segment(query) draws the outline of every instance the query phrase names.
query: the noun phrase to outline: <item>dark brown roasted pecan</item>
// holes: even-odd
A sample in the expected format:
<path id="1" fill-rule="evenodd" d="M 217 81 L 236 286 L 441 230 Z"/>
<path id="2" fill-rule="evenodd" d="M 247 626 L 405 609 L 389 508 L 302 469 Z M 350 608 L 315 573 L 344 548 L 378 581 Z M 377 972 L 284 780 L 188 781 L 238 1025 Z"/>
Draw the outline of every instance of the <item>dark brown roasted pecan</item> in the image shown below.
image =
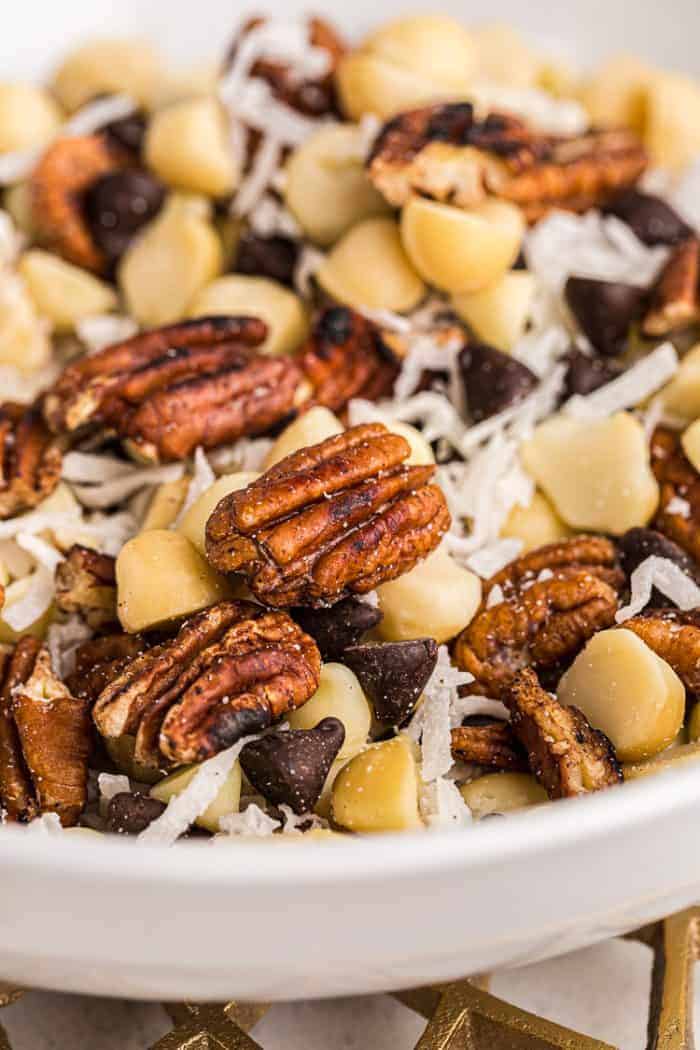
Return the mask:
<path id="1" fill-rule="evenodd" d="M 107 269 L 107 259 L 95 241 L 83 209 L 82 196 L 97 179 L 109 173 L 123 168 L 129 157 L 106 136 L 95 134 L 90 136 L 60 138 L 50 145 L 39 161 L 30 178 L 29 183 L 33 225 L 40 244 L 71 262 L 93 272 L 102 273 Z"/>
<path id="2" fill-rule="evenodd" d="M 553 572 L 560 576 L 567 574 L 585 572 L 603 581 L 617 592 L 624 587 L 626 579 L 618 560 L 618 553 L 614 543 L 605 537 L 592 535 L 579 535 L 568 540 L 563 540 L 534 549 L 511 562 L 483 584 L 483 596 L 485 601 L 495 585 L 500 586 L 506 596 L 534 582 L 541 572 Z"/>
<path id="3" fill-rule="evenodd" d="M 214 567 L 225 573 L 243 573 L 255 596 L 270 606 L 329 605 L 350 594 L 368 593 L 380 583 L 402 575 L 436 548 L 451 521 L 441 488 L 428 484 L 434 472 L 434 466 L 403 466 L 411 451 L 406 441 L 379 424 L 353 427 L 342 434 L 288 456 L 245 489 L 223 498 L 210 517 L 206 529 L 207 556 Z"/>
<path id="4" fill-rule="evenodd" d="M 403 113 L 388 122 L 377 137 L 367 164 L 372 182 L 393 206 L 402 206 L 416 193 L 463 207 L 472 207 L 492 195 L 520 205 L 528 221 L 535 222 L 554 206 L 580 212 L 606 201 L 618 190 L 634 184 L 647 166 L 648 157 L 639 139 L 631 132 L 624 130 L 593 131 L 576 137 L 566 138 L 538 134 L 516 116 L 494 112 L 479 120 L 468 103 L 434 105 Z"/>
<path id="5" fill-rule="evenodd" d="M 0 405 L 0 519 L 10 518 L 21 512 L 36 506 L 49 496 L 58 483 L 61 475 L 62 457 L 61 444 L 48 430 L 39 411 L 33 408 L 10 402 Z"/>
<path id="6" fill-rule="evenodd" d="M 74 671 L 67 679 L 66 683 L 69 689 L 75 696 L 95 702 L 105 687 L 116 678 L 128 663 L 145 652 L 153 643 L 142 636 L 135 634 L 120 633 L 107 635 L 84 642 L 76 650 Z"/>
<path id="7" fill-rule="evenodd" d="M 651 439 L 651 466 L 660 487 L 659 506 L 652 526 L 676 543 L 696 561 L 700 561 L 700 476 L 683 452 L 679 434 L 666 427 L 657 427 Z M 673 500 L 683 500 L 687 506 L 680 514 L 672 505 Z"/>
<path id="8" fill-rule="evenodd" d="M 529 767 L 526 755 L 517 740 L 509 723 L 505 722 L 493 722 L 487 725 L 463 726 L 451 729 L 452 753 L 455 758 L 462 761 L 496 769 L 514 771 L 527 771 Z"/>
<path id="9" fill-rule="evenodd" d="M 276 98 L 307 116 L 318 117 L 333 113 L 337 110 L 334 83 L 334 73 L 340 59 L 346 50 L 345 45 L 333 27 L 326 21 L 312 16 L 308 21 L 308 44 L 325 52 L 328 56 L 328 70 L 322 75 L 313 79 L 302 77 L 292 64 L 265 57 L 258 57 L 250 71 L 252 76 L 266 80 Z M 264 24 L 267 20 L 261 16 L 247 20 L 231 47 L 226 60 L 226 68 L 231 66 L 242 43 L 250 32 Z"/>
<path id="10" fill-rule="evenodd" d="M 86 802 L 90 725 L 88 708 L 84 701 L 74 698 L 53 673 L 48 651 L 37 640 L 28 637 L 21 640 L 13 651 L 6 652 L 0 659 L 0 800 L 9 820 L 26 822 L 41 813 L 56 813 L 65 826 L 75 824 Z"/>
<path id="11" fill-rule="evenodd" d="M 309 405 L 318 404 L 338 413 L 343 412 L 350 400 L 357 397 L 375 401 L 390 395 L 398 372 L 398 365 L 383 347 L 376 327 L 361 315 L 345 307 L 333 307 L 323 311 L 316 324 L 312 335 L 299 354 L 299 365 L 312 386 L 313 392 Z"/>
<path id="12" fill-rule="evenodd" d="M 91 628 L 97 630 L 117 621 L 115 564 L 116 558 L 79 545 L 73 545 L 56 570 L 56 605 L 62 612 L 80 615 Z"/>
<path id="13" fill-rule="evenodd" d="M 529 665 L 544 671 L 566 666 L 577 654 L 591 636 L 599 630 L 612 626 L 618 605 L 616 592 L 606 583 L 589 572 L 570 569 L 554 573 L 550 578 L 510 591 L 503 601 L 490 607 L 484 606 L 455 642 L 455 655 L 458 666 L 474 675 L 475 681 L 466 687 L 467 692 L 501 698 L 517 673 Z"/>
<path id="14" fill-rule="evenodd" d="M 520 672 L 512 681 L 504 694 L 504 701 L 511 711 L 511 725 L 515 735 L 526 750 L 531 771 L 542 784 L 551 799 L 574 796 L 614 786 L 622 781 L 622 774 L 611 743 L 605 735 L 591 726 L 583 714 L 576 708 L 563 706 L 541 687 L 534 671 L 527 669 Z"/>
<path id="15" fill-rule="evenodd" d="M 676 246 L 672 251 L 671 257 L 663 270 L 653 291 L 651 304 L 642 324 L 643 331 L 647 336 L 657 337 L 688 328 L 700 321 L 700 240 L 693 237 Z"/>
<path id="16" fill-rule="evenodd" d="M 307 387 L 297 364 L 290 357 L 276 357 L 253 353 L 267 335 L 264 322 L 250 317 L 208 317 L 149 331 L 69 365 L 45 397 L 44 412 L 49 425 L 57 432 L 77 430 L 90 424 L 115 433 L 143 459 L 155 461 L 184 459 L 200 445 L 207 450 L 245 435 L 260 434 L 290 415 Z"/>
<path id="17" fill-rule="evenodd" d="M 321 658 L 315 643 L 285 613 L 270 611 L 248 602 L 222 602 L 186 620 L 174 639 L 158 644 L 127 663 L 101 693 L 92 712 L 98 731 L 107 738 L 136 735 L 135 761 L 155 768 L 204 760 L 242 737 L 268 727 L 289 711 L 304 704 L 318 688 Z"/>
<path id="18" fill-rule="evenodd" d="M 632 631 L 656 653 L 671 666 L 682 681 L 689 693 L 695 696 L 700 695 L 700 609 L 684 611 L 674 608 L 655 609 L 624 621 L 619 627 Z"/>

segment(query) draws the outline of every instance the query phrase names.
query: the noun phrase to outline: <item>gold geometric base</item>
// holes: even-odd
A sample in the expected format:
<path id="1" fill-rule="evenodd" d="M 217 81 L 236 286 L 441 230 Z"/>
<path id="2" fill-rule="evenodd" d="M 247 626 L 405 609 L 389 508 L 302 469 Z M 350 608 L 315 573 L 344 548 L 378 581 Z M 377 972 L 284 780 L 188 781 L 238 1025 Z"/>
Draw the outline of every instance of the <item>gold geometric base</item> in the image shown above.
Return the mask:
<path id="1" fill-rule="evenodd" d="M 476 978 L 394 994 L 396 999 L 429 1021 L 414 1050 L 616 1050 L 610 1045 L 550 1022 L 492 996 L 488 991 L 488 978 Z M 692 1007 L 693 964 L 700 959 L 700 910 L 697 906 L 627 936 L 650 946 L 654 955 L 649 1013 L 647 1050 L 693 1050 Z M 165 1004 L 175 1027 L 149 1050 L 265 1050 L 248 1034 L 270 1007 L 264 1004 L 246 1004 L 233 1001 L 226 1004 Z M 0 1007 L 9 1005 L 22 994 L 21 989 L 0 983 Z M 0 1025 L 0 1050 L 13 1050 L 7 1036 Z"/>

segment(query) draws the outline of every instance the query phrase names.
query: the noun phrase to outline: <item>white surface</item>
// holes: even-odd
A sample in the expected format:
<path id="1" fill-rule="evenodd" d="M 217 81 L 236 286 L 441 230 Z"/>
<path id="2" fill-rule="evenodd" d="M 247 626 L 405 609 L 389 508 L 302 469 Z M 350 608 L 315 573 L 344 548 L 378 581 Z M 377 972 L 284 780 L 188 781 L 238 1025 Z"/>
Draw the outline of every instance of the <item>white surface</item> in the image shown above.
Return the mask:
<path id="1" fill-rule="evenodd" d="M 171 851 L 118 842 L 35 837 L 7 829 L 0 837 L 0 972 L 6 979 L 70 990 L 135 997 L 280 999 L 367 991 L 423 983 L 569 950 L 677 909 L 700 897 L 700 840 L 695 832 L 700 794 L 700 768 L 577 802 L 563 803 L 529 815 L 488 823 L 462 834 L 344 842 L 334 846 L 235 846 L 215 849 L 188 844 Z M 121 2 L 29 0 L 12 6 L 3 37 L 5 70 L 42 69 L 82 30 L 104 33 L 135 30 L 153 33 L 169 50 L 192 58 L 223 48 L 232 11 L 228 0 Z M 695 58 L 700 15 L 696 0 L 675 0 L 673 5 L 606 0 L 532 6 L 512 0 L 470 3 L 469 14 L 508 18 L 546 35 L 563 37 L 579 58 L 625 46 L 689 68 Z M 378 8 L 371 0 L 357 0 L 352 6 L 337 4 L 341 24 L 364 28 Z M 421 4 L 396 1 L 382 6 L 382 16 Z M 464 4 L 445 0 L 440 7 L 461 13 Z M 301 6 L 286 2 L 285 12 Z"/>
<path id="2" fill-rule="evenodd" d="M 492 992 L 542 1016 L 625 1050 L 640 1050 L 644 1045 L 652 953 L 641 945 L 630 942 L 612 941 L 560 959 L 535 965 L 492 979 Z M 169 1030 L 169 1021 L 160 1006 L 70 997 L 47 993 L 33 993 L 0 1015 L 12 1039 L 13 1050 L 135 1050 L 144 1050 Z M 402 1050 L 413 1047 L 425 1025 L 422 1019 L 388 997 L 357 998 L 279 1005 L 271 1009 L 251 1034 L 267 1050 Z M 700 989 L 695 996 L 695 1015 L 700 1015 Z"/>

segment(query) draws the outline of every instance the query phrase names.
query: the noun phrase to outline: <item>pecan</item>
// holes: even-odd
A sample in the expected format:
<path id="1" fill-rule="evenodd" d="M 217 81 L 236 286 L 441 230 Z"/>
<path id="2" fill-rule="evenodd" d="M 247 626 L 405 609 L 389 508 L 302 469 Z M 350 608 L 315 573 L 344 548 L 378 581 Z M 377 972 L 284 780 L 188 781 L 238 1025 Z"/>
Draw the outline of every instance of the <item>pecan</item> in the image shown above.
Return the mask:
<path id="1" fill-rule="evenodd" d="M 462 726 L 451 730 L 452 753 L 455 758 L 466 762 L 501 770 L 518 771 L 527 771 L 529 767 L 527 759 L 508 722 L 494 722 L 487 725 Z"/>
<path id="2" fill-rule="evenodd" d="M 528 221 L 535 222 L 554 206 L 580 212 L 607 201 L 614 193 L 635 183 L 646 167 L 649 159 L 637 136 L 626 130 L 593 131 L 583 135 L 566 138 L 539 134 L 517 117 L 494 112 L 478 120 L 470 103 L 437 104 L 403 113 L 389 121 L 378 135 L 368 160 L 369 174 L 375 186 L 393 206 L 402 206 L 416 193 L 463 207 L 474 206 L 490 195 L 520 204 Z"/>
<path id="3" fill-rule="evenodd" d="M 340 59 L 346 50 L 345 45 L 333 27 L 326 21 L 313 16 L 307 20 L 309 45 L 326 53 L 328 57 L 328 70 L 312 80 L 301 76 L 293 64 L 264 56 L 256 59 L 250 70 L 250 75 L 268 82 L 274 96 L 292 108 L 310 117 L 319 117 L 337 112 L 334 84 L 334 73 Z M 247 20 L 230 48 L 225 64 L 226 68 L 230 68 L 242 43 L 250 32 L 267 22 L 267 18 L 255 17 Z"/>
<path id="4" fill-rule="evenodd" d="M 534 549 L 511 562 L 483 584 L 483 596 L 485 601 L 494 586 L 499 585 L 506 595 L 535 581 L 542 571 L 556 572 L 559 577 L 565 574 L 585 572 L 601 580 L 618 592 L 625 586 L 626 578 L 619 564 L 617 550 L 614 543 L 605 537 L 592 535 L 579 535 L 571 539 L 559 541 Z"/>
<path id="5" fill-rule="evenodd" d="M 136 736 L 135 760 L 149 766 L 177 765 L 202 760 L 233 744 L 242 736 L 268 727 L 289 711 L 304 704 L 318 688 L 321 660 L 316 645 L 285 613 L 270 611 L 248 602 L 222 602 L 185 621 L 174 639 L 156 645 L 126 664 L 101 693 L 92 712 L 96 726 L 104 737 Z"/>
<path id="6" fill-rule="evenodd" d="M 119 633 L 93 639 L 83 643 L 76 650 L 74 671 L 67 679 L 66 685 L 75 696 L 95 702 L 103 690 L 124 668 L 127 664 L 145 651 L 151 644 L 142 635 Z"/>
<path id="7" fill-rule="evenodd" d="M 36 409 L 11 402 L 7 402 L 0 406 L 0 519 L 11 518 L 22 511 L 35 507 L 50 495 L 57 485 L 61 475 L 62 457 L 61 444 L 48 430 L 40 414 Z"/>
<path id="8" fill-rule="evenodd" d="M 305 385 L 297 364 L 288 357 L 272 357 L 252 352 L 267 336 L 264 322 L 250 317 L 207 317 L 153 330 L 68 365 L 44 399 L 44 414 L 52 430 L 72 432 L 89 424 L 115 433 L 144 460 L 175 460 L 185 458 L 199 446 L 208 449 L 244 436 L 262 433 L 290 415 Z"/>
<path id="9" fill-rule="evenodd" d="M 659 505 L 652 526 L 673 541 L 694 559 L 700 562 L 700 476 L 683 452 L 679 434 L 669 428 L 661 426 L 655 429 L 651 442 L 651 466 L 660 487 Z M 681 513 L 668 507 L 678 498 L 688 504 L 687 512 Z"/>
<path id="10" fill-rule="evenodd" d="M 381 583 L 407 572 L 438 545 L 451 520 L 441 488 L 428 484 L 435 467 L 402 465 L 411 453 L 407 442 L 378 423 L 351 428 L 342 434 L 288 456 L 245 489 L 223 498 L 210 517 L 206 529 L 207 556 L 213 566 L 224 573 L 243 573 L 255 596 L 268 604 L 321 606 L 335 603 L 347 595 L 367 593 Z"/>
<path id="11" fill-rule="evenodd" d="M 616 592 L 605 582 L 589 572 L 567 569 L 548 578 L 510 591 L 501 602 L 489 608 L 484 606 L 455 642 L 455 655 L 458 666 L 474 675 L 475 682 L 466 687 L 468 692 L 500 698 L 518 672 L 528 666 L 554 672 L 572 660 L 590 637 L 599 630 L 613 625 L 618 604 Z"/>
<path id="12" fill-rule="evenodd" d="M 361 315 L 345 307 L 332 307 L 322 312 L 306 345 L 301 349 L 298 360 L 301 368 L 313 389 L 312 400 L 307 404 L 320 404 L 335 412 L 343 412 L 351 399 L 358 397 L 373 401 L 390 395 L 399 369 L 396 363 L 383 348 L 376 327 Z"/>
<path id="13" fill-rule="evenodd" d="M 57 567 L 55 575 L 56 581 L 56 604 L 59 610 L 69 614 L 78 613 L 94 631 L 117 621 L 115 563 L 116 558 L 79 545 L 73 545 L 64 559 Z"/>
<path id="14" fill-rule="evenodd" d="M 522 671 L 513 679 L 504 695 L 504 701 L 511 711 L 511 723 L 514 733 L 527 752 L 531 771 L 542 784 L 551 799 L 574 796 L 610 787 L 622 781 L 622 774 L 611 743 L 605 735 L 591 726 L 583 714 L 576 708 L 563 706 L 541 687 L 533 670 L 527 669 Z"/>
<path id="15" fill-rule="evenodd" d="M 87 190 L 98 178 L 125 166 L 127 157 L 106 135 L 95 134 L 86 136 L 58 138 L 45 152 L 32 173 L 29 182 L 33 226 L 39 243 L 72 263 L 97 273 L 104 273 L 107 268 L 107 260 L 95 241 L 83 209 L 82 199 Z"/>
<path id="16" fill-rule="evenodd" d="M 700 321 L 700 240 L 694 237 L 686 240 L 675 247 L 654 288 L 650 307 L 643 321 L 642 328 L 645 335 L 654 337 L 685 329 Z"/>
<path id="17" fill-rule="evenodd" d="M 620 625 L 621 629 L 630 630 L 672 667 L 690 694 L 694 696 L 700 695 L 700 609 L 685 611 L 673 608 L 654 609 L 625 621 Z"/>
<path id="18" fill-rule="evenodd" d="M 70 826 L 76 822 L 85 804 L 87 795 L 87 767 L 90 738 L 90 725 L 87 705 L 81 700 L 75 699 L 53 673 L 48 651 L 35 639 L 27 637 L 21 640 L 11 654 L 6 654 L 0 664 L 0 798 L 10 821 L 26 821 L 41 813 L 57 813 L 63 825 Z"/>

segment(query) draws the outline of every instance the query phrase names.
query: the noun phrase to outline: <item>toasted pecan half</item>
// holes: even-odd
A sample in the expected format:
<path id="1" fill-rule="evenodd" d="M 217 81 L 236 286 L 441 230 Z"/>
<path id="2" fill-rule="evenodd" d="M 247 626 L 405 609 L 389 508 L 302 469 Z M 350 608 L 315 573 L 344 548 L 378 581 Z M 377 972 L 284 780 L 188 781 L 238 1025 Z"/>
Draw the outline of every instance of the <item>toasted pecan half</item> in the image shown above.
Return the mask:
<path id="1" fill-rule="evenodd" d="M 53 672 L 48 650 L 33 638 L 23 638 L 10 655 L 6 654 L 0 666 L 2 685 L 0 689 L 0 798 L 10 820 L 26 821 L 41 813 L 56 813 L 64 826 L 75 824 L 86 802 L 90 730 L 89 711 L 84 701 L 74 698 Z"/>
<path id="2" fill-rule="evenodd" d="M 466 687 L 467 692 L 501 698 L 518 672 L 529 665 L 543 671 L 564 668 L 577 654 L 589 638 L 599 630 L 612 626 L 618 605 L 617 594 L 607 583 L 586 571 L 568 570 L 506 594 L 503 601 L 490 607 L 484 606 L 454 643 L 457 666 L 473 674 L 475 681 Z"/>
<path id="3" fill-rule="evenodd" d="M 491 113 L 479 120 L 469 103 L 436 104 L 403 113 L 389 121 L 380 132 L 368 159 L 369 176 L 376 187 L 394 207 L 404 206 L 412 195 L 419 194 L 462 207 L 472 207 L 492 195 L 520 205 L 529 221 L 535 222 L 554 206 L 581 212 L 604 202 L 619 190 L 635 183 L 648 165 L 648 157 L 640 141 L 630 130 L 593 131 L 570 139 L 536 133 L 522 120 L 506 113 Z"/>
<path id="4" fill-rule="evenodd" d="M 675 247 L 653 290 L 651 304 L 642 324 L 644 334 L 655 337 L 662 336 L 688 328 L 700 321 L 700 241 L 693 236 Z"/>
<path id="5" fill-rule="evenodd" d="M 102 176 L 126 166 L 129 158 L 108 136 L 99 134 L 77 137 L 61 137 L 49 146 L 37 164 L 29 180 L 29 189 L 33 224 L 39 243 L 70 262 L 96 273 L 104 273 L 107 268 L 107 260 L 95 242 L 82 207 L 82 197 L 92 183 Z"/>
<path id="6" fill-rule="evenodd" d="M 391 394 L 398 371 L 398 364 L 383 347 L 376 326 L 353 310 L 339 306 L 325 309 L 319 317 L 310 338 L 299 354 L 298 361 L 313 390 L 308 406 L 319 404 L 337 413 L 342 412 L 351 400 L 356 397 L 374 401 Z"/>
<path id="7" fill-rule="evenodd" d="M 78 614 L 95 630 L 117 621 L 115 558 L 77 544 L 71 547 L 65 558 L 57 567 L 55 575 L 56 587 L 55 602 L 60 611 L 70 614 Z"/>
<path id="8" fill-rule="evenodd" d="M 674 608 L 653 609 L 624 621 L 619 627 L 631 631 L 672 667 L 690 694 L 695 697 L 700 696 L 700 609 L 685 611 Z"/>
<path id="9" fill-rule="evenodd" d="M 66 684 L 73 695 L 94 703 L 102 692 L 132 660 L 141 655 L 155 643 L 137 634 L 120 633 L 105 635 L 87 641 L 78 646 L 75 655 L 75 667 L 73 673 L 66 679 Z"/>
<path id="10" fill-rule="evenodd" d="M 487 725 L 454 727 L 451 732 L 451 746 L 453 757 L 462 761 L 501 770 L 516 771 L 525 771 L 529 769 L 527 758 L 509 723 L 505 722 L 494 722 Z"/>
<path id="11" fill-rule="evenodd" d="M 660 426 L 654 430 L 651 441 L 651 467 L 660 487 L 659 505 L 652 526 L 673 541 L 690 555 L 696 562 L 700 562 L 700 476 L 685 455 L 680 440 L 680 434 L 668 427 Z M 687 512 L 680 513 L 672 507 L 677 498 L 687 503 Z"/>
<path id="12" fill-rule="evenodd" d="M 541 572 L 548 571 L 555 572 L 560 576 L 568 572 L 586 572 L 606 583 L 616 591 L 620 591 L 625 585 L 626 577 L 619 563 L 617 548 L 611 540 L 603 536 L 583 535 L 545 545 L 528 552 L 510 563 L 484 583 L 483 596 L 485 601 L 495 585 L 499 585 L 506 594 L 535 581 Z"/>
<path id="13" fill-rule="evenodd" d="M 141 459 L 169 461 L 185 458 L 200 445 L 207 450 L 240 437 L 261 433 L 288 417 L 307 387 L 297 364 L 290 357 L 275 357 L 253 353 L 266 337 L 266 324 L 253 317 L 205 317 L 149 331 L 68 365 L 44 400 L 44 414 L 52 430 L 72 432 L 89 425 L 116 433 Z"/>
<path id="14" fill-rule="evenodd" d="M 39 411 L 34 408 L 10 402 L 0 405 L 0 519 L 10 518 L 21 512 L 35 507 L 51 494 L 60 480 L 62 463 L 62 453 L 61 444 L 47 428 Z"/>
<path id="15" fill-rule="evenodd" d="M 270 611 L 248 602 L 223 602 L 188 619 L 173 639 L 154 646 L 126 664 L 101 693 L 92 712 L 96 726 L 104 737 L 136 736 L 135 759 L 154 768 L 204 760 L 248 734 L 260 731 L 309 699 L 319 685 L 321 659 L 315 643 L 285 613 Z"/>
<path id="16" fill-rule="evenodd" d="M 321 606 L 335 603 L 347 595 L 367 593 L 381 583 L 401 575 L 434 550 L 449 526 L 450 516 L 441 488 L 428 484 L 434 472 L 433 466 L 404 466 L 411 452 L 407 442 L 378 423 L 351 428 L 342 434 L 288 456 L 245 489 L 223 497 L 206 524 L 207 559 L 222 573 L 243 573 L 257 599 L 274 606 L 312 605 Z"/>
<path id="17" fill-rule="evenodd" d="M 563 706 L 541 687 L 533 670 L 527 669 L 520 672 L 511 682 L 503 697 L 504 701 L 511 711 L 511 723 L 514 733 L 527 752 L 531 771 L 542 784 L 551 799 L 574 796 L 614 786 L 622 781 L 622 774 L 611 743 L 605 735 L 591 726 L 583 714 L 576 708 Z"/>

